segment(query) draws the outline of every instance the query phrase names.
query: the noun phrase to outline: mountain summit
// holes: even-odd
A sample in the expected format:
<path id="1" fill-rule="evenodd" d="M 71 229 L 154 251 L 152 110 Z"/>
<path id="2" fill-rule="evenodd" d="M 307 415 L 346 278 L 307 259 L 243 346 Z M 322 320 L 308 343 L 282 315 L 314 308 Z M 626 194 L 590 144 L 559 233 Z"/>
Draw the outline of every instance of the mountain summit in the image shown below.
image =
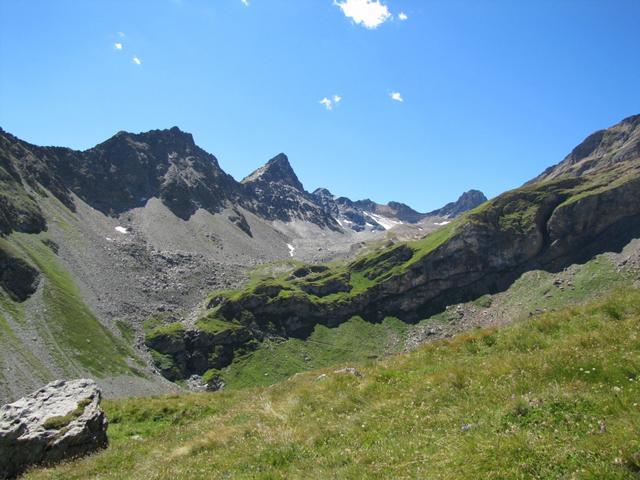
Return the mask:
<path id="1" fill-rule="evenodd" d="M 272 182 L 290 186 L 300 191 L 304 191 L 304 187 L 298 178 L 290 164 L 287 155 L 280 153 L 269 161 L 263 166 L 259 168 L 243 179 L 241 183 L 246 184 L 253 184 L 259 182 L 269 183 Z"/>
<path id="2" fill-rule="evenodd" d="M 588 136 L 585 140 L 572 150 L 570 154 L 560 163 L 545 170 L 540 176 L 536 177 L 533 181 L 548 180 L 557 178 L 561 176 L 570 176 L 575 177 L 585 174 L 589 174 L 627 162 L 636 161 L 640 153 L 640 115 L 634 115 L 624 119 L 617 124 L 607 129 L 600 130 Z"/>
<path id="3" fill-rule="evenodd" d="M 306 221 L 331 230 L 339 230 L 339 226 L 334 218 L 315 202 L 315 198 L 305 190 L 290 164 L 287 156 L 281 153 L 256 170 L 240 182 L 245 190 L 245 197 L 249 200 L 249 208 L 268 220 L 276 220 L 287 222 L 298 220 Z"/>
<path id="4" fill-rule="evenodd" d="M 430 212 L 429 215 L 441 216 L 449 218 L 458 216 L 458 215 L 474 208 L 487 201 L 486 196 L 481 192 L 477 190 L 470 190 L 463 193 L 457 200 L 446 205 L 440 209 Z"/>

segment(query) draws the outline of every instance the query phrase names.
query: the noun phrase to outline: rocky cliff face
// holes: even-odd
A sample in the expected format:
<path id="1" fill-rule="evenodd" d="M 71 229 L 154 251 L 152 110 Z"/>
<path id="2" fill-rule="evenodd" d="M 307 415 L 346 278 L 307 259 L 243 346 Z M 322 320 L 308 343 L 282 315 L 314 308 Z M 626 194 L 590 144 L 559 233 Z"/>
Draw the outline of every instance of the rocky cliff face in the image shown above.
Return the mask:
<path id="1" fill-rule="evenodd" d="M 505 288 L 525 271 L 542 268 L 555 271 L 600 252 L 614 250 L 640 235 L 640 155 L 630 156 L 625 152 L 637 152 L 637 139 L 635 145 L 624 142 L 618 145 L 624 152 L 607 149 L 601 158 L 602 164 L 594 160 L 588 174 L 559 176 L 550 180 L 535 182 L 502 195 L 417 242 L 390 246 L 341 266 L 325 269 L 307 269 L 301 274 L 282 275 L 236 293 L 215 295 L 209 305 L 208 318 L 214 318 L 228 325 L 242 325 L 252 333 L 251 342 L 266 336 L 306 337 L 317 324 L 335 326 L 357 314 L 370 321 L 380 321 L 387 316 L 395 316 L 409 322 L 419 320 L 451 304 L 470 300 L 486 293 L 494 293 Z M 202 373 L 213 365 L 203 364 L 193 373 Z M 609 162 L 614 157 L 625 158 L 624 162 Z M 186 355 L 204 354 L 187 349 Z M 234 347 L 242 349 L 242 342 Z"/>
<path id="2" fill-rule="evenodd" d="M 81 152 L 59 147 L 40 147 L 28 144 L 0 130 L 0 206 L 0 233 L 15 230 L 34 232 L 46 228 L 34 194 L 43 193 L 42 187 L 46 188 L 70 209 L 74 209 L 72 193 L 97 210 L 108 215 L 116 215 L 144 205 L 150 198 L 159 198 L 179 218 L 188 219 L 200 208 L 215 214 L 226 207 L 243 207 L 267 220 L 293 221 L 297 219 L 313 223 L 324 228 L 338 228 L 336 222 L 321 209 L 304 189 L 283 153 L 279 155 L 239 183 L 221 169 L 216 158 L 196 145 L 191 135 L 174 127 L 168 130 L 155 130 L 138 134 L 122 132 L 91 149 Z"/>
<path id="3" fill-rule="evenodd" d="M 316 200 L 306 191 L 293 170 L 286 155 L 281 153 L 241 181 L 246 193 L 246 207 L 269 220 L 277 220 L 288 222 L 295 220 L 300 220 L 312 223 L 322 227 L 338 230 L 339 226 L 331 215 L 327 214 L 314 200 Z"/>
<path id="4" fill-rule="evenodd" d="M 117 214 L 143 205 L 152 197 L 160 198 L 177 216 L 184 219 L 188 218 L 199 208 L 214 212 L 219 211 L 226 202 L 236 200 L 240 194 L 239 188 L 235 181 L 220 168 L 216 158 L 196 146 L 191 135 L 174 128 L 167 130 L 156 130 L 140 134 L 121 132 L 108 140 L 85 152 L 77 152 L 56 148 L 36 148 L 35 153 L 43 157 L 61 183 L 91 206 L 106 214 Z"/>
<path id="5" fill-rule="evenodd" d="M 636 162 L 640 154 L 640 115 L 635 115 L 625 119 L 613 127 L 595 132 L 589 136 L 581 143 L 560 163 L 547 169 L 532 181 L 548 180 L 565 176 L 578 176 L 595 172 L 630 162 Z"/>
<path id="6" fill-rule="evenodd" d="M 25 163 L 23 159 L 29 155 L 28 150 L 22 147 L 17 139 L 0 129 L 0 234 L 5 234 L 15 230 L 31 233 L 36 233 L 46 229 L 46 222 L 36 199 L 30 189 L 37 188 L 37 183 L 27 174 L 24 182 L 20 169 Z"/>

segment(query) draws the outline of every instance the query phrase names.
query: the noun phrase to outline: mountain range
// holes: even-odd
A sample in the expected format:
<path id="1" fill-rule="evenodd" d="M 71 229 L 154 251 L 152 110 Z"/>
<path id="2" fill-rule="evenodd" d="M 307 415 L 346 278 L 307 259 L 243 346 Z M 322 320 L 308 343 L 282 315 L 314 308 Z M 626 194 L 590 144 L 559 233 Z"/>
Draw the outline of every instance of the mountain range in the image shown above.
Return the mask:
<path id="1" fill-rule="evenodd" d="M 106 378 L 131 375 L 131 369 L 145 368 L 124 391 L 142 392 L 156 391 L 158 380 L 142 339 L 142 322 L 159 315 L 170 321 L 195 321 L 200 302 L 211 290 L 242 286 L 249 271 L 260 265 L 283 260 L 318 262 L 351 257 L 369 244 L 389 236 L 400 239 L 422 235 L 487 200 L 481 192 L 471 191 L 439 210 L 422 214 L 396 201 L 383 206 L 370 200 L 353 201 L 332 195 L 325 189 L 306 192 L 284 153 L 278 155 L 239 182 L 222 170 L 216 158 L 196 145 L 192 136 L 176 127 L 137 134 L 122 132 L 86 151 L 32 145 L 0 129 L 0 311 L 10 337 L 4 337 L 4 362 L 19 365 L 16 373 L 0 377 L 4 397 L 20 394 L 45 379 L 71 372 L 97 374 Z M 102 345 L 103 359 L 123 357 L 123 363 L 114 369 L 99 364 L 87 369 L 86 359 L 95 343 Z M 65 312 L 61 305 L 72 299 L 78 308 Z M 122 384 L 106 385 L 107 392 L 122 392 Z"/>
<path id="2" fill-rule="evenodd" d="M 284 154 L 280 154 L 239 182 L 223 171 L 214 156 L 197 147 L 191 135 L 175 128 L 136 134 L 122 132 L 87 151 L 35 146 L 0 131 L 0 322 L 2 341 L 0 381 L 3 400 L 20 396 L 46 380 L 62 376 L 92 375 L 108 395 L 144 395 L 178 389 L 174 381 L 215 388 L 225 383 L 225 369 L 237 368 L 275 339 L 305 341 L 321 326 L 336 328 L 357 317 L 373 324 L 396 318 L 410 325 L 458 303 L 502 292 L 528 271 L 561 272 L 577 262 L 590 261 L 601 252 L 618 251 L 640 234 L 640 116 L 634 116 L 590 136 L 559 163 L 525 185 L 488 201 L 481 192 L 473 190 L 434 212 L 421 213 L 400 202 L 380 203 L 334 196 L 326 187 L 307 192 Z"/>
<path id="3" fill-rule="evenodd" d="M 37 147 L 0 132 L 0 401 L 11 401 L 56 378 L 92 377 L 109 399 L 104 405 L 109 422 L 107 449 L 88 458 L 26 472 L 27 478 L 128 477 L 142 469 L 157 478 L 265 473 L 276 476 L 334 474 L 369 478 L 385 471 L 423 477 L 417 463 L 459 479 L 527 472 L 544 479 L 567 475 L 579 468 L 600 478 L 630 478 L 638 472 L 636 396 L 640 270 L 640 114 L 586 137 L 566 158 L 523 185 L 489 200 L 475 190 L 433 212 L 421 213 L 399 202 L 352 201 L 322 188 L 308 193 L 282 153 L 239 182 L 224 172 L 214 157 L 195 146 L 192 137 L 176 128 L 138 134 L 122 133 L 84 152 L 55 147 Z M 31 396 L 2 408 L 30 421 L 39 432 L 66 437 L 92 410 L 60 389 L 66 382 L 55 381 L 35 393 L 40 398 L 64 397 L 64 416 L 52 416 L 52 409 L 21 415 Z M 15 452 L 14 432 L 24 431 L 22 420 L 4 415 L 5 450 Z M 16 454 L 6 453 L 0 475 L 16 475 Z M 97 409 L 101 394 L 95 390 L 88 400 Z M 345 463 L 356 444 L 358 462 Z M 77 385 L 96 385 L 83 379 Z"/>
<path id="4" fill-rule="evenodd" d="M 522 187 L 505 193 L 481 205 L 419 240 L 383 245 L 344 263 L 325 266 L 306 266 L 252 282 L 240 290 L 214 292 L 209 297 L 207 309 L 193 327 L 178 323 L 159 326 L 146 336 L 146 341 L 164 375 L 171 379 L 184 378 L 194 374 L 216 379 L 216 385 L 224 378 L 223 369 L 271 337 L 305 339 L 314 333 L 319 325 L 334 328 L 358 316 L 368 322 L 379 323 L 392 316 L 410 324 L 428 318 L 452 305 L 504 291 L 527 271 L 561 272 L 575 264 L 589 261 L 602 252 L 619 252 L 640 233 L 640 116 L 633 116 L 610 128 L 590 136 L 559 164 Z"/>

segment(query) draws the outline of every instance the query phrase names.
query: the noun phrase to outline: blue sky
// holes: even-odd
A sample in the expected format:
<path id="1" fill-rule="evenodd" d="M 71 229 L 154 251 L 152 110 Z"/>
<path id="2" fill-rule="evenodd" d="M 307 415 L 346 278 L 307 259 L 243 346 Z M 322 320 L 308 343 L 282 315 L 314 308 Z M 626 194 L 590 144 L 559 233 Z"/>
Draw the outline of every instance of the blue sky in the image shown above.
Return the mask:
<path id="1" fill-rule="evenodd" d="M 241 0 L 0 0 L 0 126 L 32 143 L 86 149 L 122 130 L 137 132 L 176 125 L 193 134 L 198 144 L 218 157 L 223 169 L 240 179 L 279 152 L 286 153 L 307 190 L 323 185 L 337 194 L 380 201 L 401 200 L 422 211 L 435 208 L 473 187 L 491 196 L 519 185 L 562 158 L 588 134 L 640 111 L 640 2 L 636 0 L 465 0 L 382 0 L 248 0 L 248 6 Z"/>

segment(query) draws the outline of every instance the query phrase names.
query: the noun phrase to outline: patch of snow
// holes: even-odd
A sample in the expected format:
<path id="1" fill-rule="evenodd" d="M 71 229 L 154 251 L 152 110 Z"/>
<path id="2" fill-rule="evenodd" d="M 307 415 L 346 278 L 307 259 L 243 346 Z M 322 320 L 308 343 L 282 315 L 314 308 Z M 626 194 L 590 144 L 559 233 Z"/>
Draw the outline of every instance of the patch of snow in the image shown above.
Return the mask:
<path id="1" fill-rule="evenodd" d="M 371 228 L 375 227 L 374 226 L 373 224 L 367 222 L 366 225 L 367 226 Z"/>
<path id="2" fill-rule="evenodd" d="M 287 248 L 288 246 L 290 256 L 292 257 L 294 256 L 295 248 L 294 246 L 288 243 L 287 244 Z"/>
<path id="3" fill-rule="evenodd" d="M 128 234 L 129 232 L 127 228 L 125 227 L 120 226 L 116 226 L 115 229 L 118 232 L 122 234 Z"/>
<path id="4" fill-rule="evenodd" d="M 452 222 L 448 221 L 444 221 L 442 222 L 435 222 L 434 225 L 441 226 L 446 225 Z"/>
<path id="5" fill-rule="evenodd" d="M 368 216 L 374 220 L 386 230 L 388 230 L 401 223 L 397 221 L 369 212 L 363 212 Z"/>
<path id="6" fill-rule="evenodd" d="M 108 237 L 106 237 L 106 240 L 110 242 L 114 241 L 113 240 L 112 238 Z"/>

